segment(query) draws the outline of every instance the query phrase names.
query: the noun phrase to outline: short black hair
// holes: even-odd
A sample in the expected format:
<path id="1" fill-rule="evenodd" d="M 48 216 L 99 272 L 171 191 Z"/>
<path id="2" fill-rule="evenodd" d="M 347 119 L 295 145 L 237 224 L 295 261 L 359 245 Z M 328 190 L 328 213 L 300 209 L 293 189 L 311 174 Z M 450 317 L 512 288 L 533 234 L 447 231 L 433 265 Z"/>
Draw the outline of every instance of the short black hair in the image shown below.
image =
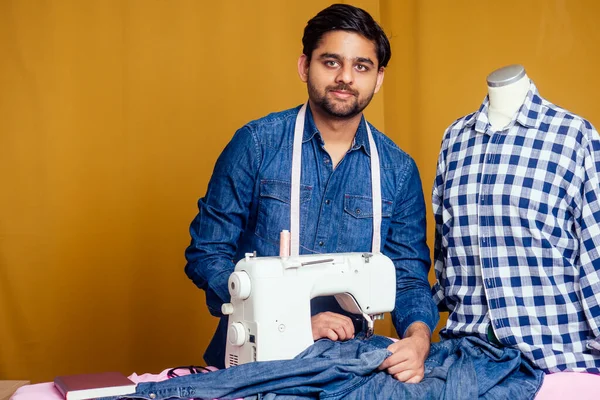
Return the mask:
<path id="1" fill-rule="evenodd" d="M 307 23 L 302 40 L 303 46 L 303 53 L 310 60 L 314 50 L 319 44 L 324 34 L 331 31 L 340 30 L 354 32 L 375 43 L 379 67 L 386 67 L 391 57 L 391 50 L 389 41 L 385 33 L 378 23 L 373 19 L 371 15 L 362 9 L 346 4 L 334 4 L 321 11 Z"/>

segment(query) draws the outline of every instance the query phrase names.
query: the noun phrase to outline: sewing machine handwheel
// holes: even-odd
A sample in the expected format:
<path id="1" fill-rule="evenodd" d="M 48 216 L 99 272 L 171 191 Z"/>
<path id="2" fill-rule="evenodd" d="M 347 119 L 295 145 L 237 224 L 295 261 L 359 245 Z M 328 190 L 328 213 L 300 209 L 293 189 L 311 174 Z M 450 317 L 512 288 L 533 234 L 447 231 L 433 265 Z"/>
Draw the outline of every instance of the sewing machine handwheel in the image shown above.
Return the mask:
<path id="1" fill-rule="evenodd" d="M 246 299 L 250 296 L 251 288 L 251 281 L 249 276 L 247 272 L 243 271 L 236 271 L 230 275 L 228 283 L 230 295 L 234 298 L 238 298 L 242 300 Z"/>

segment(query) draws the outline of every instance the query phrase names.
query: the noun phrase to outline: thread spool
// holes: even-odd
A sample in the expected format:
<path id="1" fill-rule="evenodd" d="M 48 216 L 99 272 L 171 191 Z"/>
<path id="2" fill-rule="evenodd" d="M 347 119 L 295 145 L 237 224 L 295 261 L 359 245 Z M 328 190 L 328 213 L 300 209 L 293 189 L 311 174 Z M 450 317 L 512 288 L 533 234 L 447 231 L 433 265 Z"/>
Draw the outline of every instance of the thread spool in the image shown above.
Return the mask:
<path id="1" fill-rule="evenodd" d="M 289 231 L 287 230 L 282 230 L 280 233 L 280 257 L 289 257 L 290 255 L 290 249 L 291 235 Z"/>

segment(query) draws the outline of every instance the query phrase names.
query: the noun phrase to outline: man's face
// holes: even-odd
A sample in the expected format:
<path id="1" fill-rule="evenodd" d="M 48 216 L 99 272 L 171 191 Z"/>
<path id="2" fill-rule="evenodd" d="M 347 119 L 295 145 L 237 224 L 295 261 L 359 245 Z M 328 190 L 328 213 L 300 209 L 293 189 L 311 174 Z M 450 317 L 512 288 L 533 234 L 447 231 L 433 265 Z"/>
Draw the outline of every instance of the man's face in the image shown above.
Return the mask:
<path id="1" fill-rule="evenodd" d="M 307 83 L 309 97 L 311 104 L 319 108 L 324 112 L 334 118 L 345 119 L 351 118 L 361 113 L 371 100 L 373 96 L 379 89 L 383 81 L 384 69 L 377 67 L 378 63 L 375 44 L 371 41 L 356 33 L 344 31 L 332 31 L 323 35 L 320 44 L 313 52 L 310 63 L 305 55 L 301 56 L 298 65 L 300 78 Z"/>

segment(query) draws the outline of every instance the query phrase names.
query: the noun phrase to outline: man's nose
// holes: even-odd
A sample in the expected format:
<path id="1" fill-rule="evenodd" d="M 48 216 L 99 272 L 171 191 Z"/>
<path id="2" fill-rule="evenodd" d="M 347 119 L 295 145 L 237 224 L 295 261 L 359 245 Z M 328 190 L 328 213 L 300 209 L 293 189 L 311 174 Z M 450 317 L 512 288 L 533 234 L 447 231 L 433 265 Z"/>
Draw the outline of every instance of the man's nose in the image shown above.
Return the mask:
<path id="1" fill-rule="evenodd" d="M 353 70 L 352 65 L 343 65 L 339 70 L 339 72 L 335 80 L 339 83 L 351 84 L 353 81 Z"/>

